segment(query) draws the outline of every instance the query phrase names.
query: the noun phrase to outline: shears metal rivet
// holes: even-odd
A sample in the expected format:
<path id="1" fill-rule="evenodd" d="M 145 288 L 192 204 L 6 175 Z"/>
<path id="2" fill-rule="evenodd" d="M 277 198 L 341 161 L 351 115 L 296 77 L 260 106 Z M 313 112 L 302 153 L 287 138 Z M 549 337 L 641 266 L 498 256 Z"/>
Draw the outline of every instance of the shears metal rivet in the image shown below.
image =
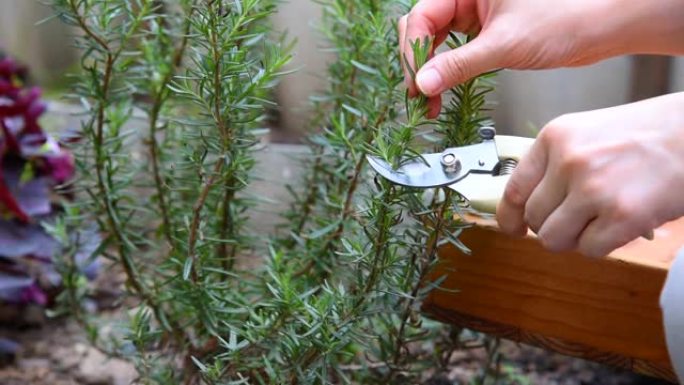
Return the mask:
<path id="1" fill-rule="evenodd" d="M 493 140 L 496 135 L 496 131 L 494 127 L 487 126 L 485 127 L 481 127 L 479 130 L 479 135 L 482 140 Z"/>
<path id="2" fill-rule="evenodd" d="M 455 173 L 459 172 L 461 168 L 461 164 L 460 160 L 456 154 L 452 152 L 447 151 L 442 154 L 440 161 L 443 168 L 445 172 L 450 173 Z"/>

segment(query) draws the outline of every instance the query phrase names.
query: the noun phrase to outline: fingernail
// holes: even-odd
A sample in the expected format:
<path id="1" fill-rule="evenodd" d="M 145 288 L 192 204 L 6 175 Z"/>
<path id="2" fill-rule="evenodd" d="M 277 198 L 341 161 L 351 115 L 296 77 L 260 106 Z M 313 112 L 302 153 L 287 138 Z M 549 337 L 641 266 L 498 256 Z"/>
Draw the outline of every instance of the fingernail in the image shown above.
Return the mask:
<path id="1" fill-rule="evenodd" d="M 442 78 L 438 71 L 434 68 L 430 68 L 419 72 L 417 76 L 416 81 L 418 87 L 422 93 L 428 96 L 432 96 L 438 93 L 442 90 L 443 82 Z"/>

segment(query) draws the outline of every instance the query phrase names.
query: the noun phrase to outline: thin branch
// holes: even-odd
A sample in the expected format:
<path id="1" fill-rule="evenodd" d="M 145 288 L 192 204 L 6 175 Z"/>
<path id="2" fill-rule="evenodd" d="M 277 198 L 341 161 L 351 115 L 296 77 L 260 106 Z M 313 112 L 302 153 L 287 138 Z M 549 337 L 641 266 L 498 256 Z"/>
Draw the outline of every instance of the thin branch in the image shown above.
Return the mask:
<path id="1" fill-rule="evenodd" d="M 351 209 L 352 202 L 360 180 L 362 168 L 366 161 L 365 152 L 362 152 L 359 156 L 355 165 L 352 178 L 345 194 L 345 201 L 340 216 L 340 222 L 335 230 L 326 240 L 326 241 L 316 254 L 316 257 L 301 269 L 293 274 L 296 277 L 303 275 L 315 265 L 315 261 L 325 257 L 332 249 L 340 239 L 344 232 L 344 227 L 347 220 L 354 213 Z M 371 127 L 378 127 L 384 123 L 387 118 L 387 114 L 389 110 L 389 106 L 385 105 Z M 373 130 L 367 128 L 364 144 L 369 144 L 373 139 Z M 324 274 L 321 280 L 325 279 L 327 275 Z"/>
<path id="2" fill-rule="evenodd" d="M 228 245 L 225 241 L 230 236 L 234 238 L 235 222 L 231 212 L 231 203 L 234 198 L 235 190 L 231 188 L 233 182 L 231 177 L 224 183 L 225 192 L 224 192 L 220 229 L 219 234 L 222 241 L 218 246 L 218 256 L 223 262 L 224 270 L 229 271 L 233 269 L 237 250 L 237 248 L 234 244 L 230 246 L 230 252 Z"/>
<path id="3" fill-rule="evenodd" d="M 307 195 L 300 209 L 301 214 L 299 215 L 299 219 L 294 228 L 294 233 L 297 235 L 301 235 L 313 209 L 313 207 L 316 201 L 317 189 L 316 181 L 322 166 L 322 154 L 323 152 L 322 147 L 317 146 L 316 149 L 320 149 L 320 153 L 314 154 L 315 158 L 314 164 L 312 168 L 312 172 L 309 183 L 306 184 L 310 186 Z"/>
<path id="4" fill-rule="evenodd" d="M 351 293 L 356 300 L 346 313 L 339 317 L 337 327 L 341 329 L 349 327 L 349 323 L 354 321 L 354 317 L 358 315 L 359 310 L 363 304 L 368 302 L 368 296 L 376 285 L 380 272 L 380 260 L 385 261 L 385 257 L 388 252 L 386 245 L 386 241 L 392 229 L 388 227 L 380 226 L 381 231 L 377 236 L 373 243 L 373 261 L 368 275 L 365 280 L 365 284 L 361 292 L 353 292 Z M 383 197 L 379 211 L 375 218 L 376 223 L 383 223 L 387 220 L 390 213 L 389 204 L 394 201 L 397 191 L 394 187 L 389 187 Z M 303 353 L 302 357 L 303 367 L 307 367 L 320 357 L 317 346 L 313 346 Z M 298 384 L 298 379 L 295 371 L 290 377 L 290 384 Z"/>
<path id="5" fill-rule="evenodd" d="M 419 276 L 415 283 L 410 295 L 406 302 L 401 318 L 399 329 L 396 336 L 396 342 L 392 362 L 392 367 L 398 367 L 402 352 L 406 343 L 404 336 L 405 330 L 411 315 L 413 311 L 413 307 L 417 300 L 418 294 L 424 284 L 424 280 L 427 275 L 434 260 L 436 258 L 440 236 L 443 231 L 445 224 L 446 211 L 451 204 L 452 189 L 445 189 L 445 196 L 444 200 L 440 206 L 437 215 L 437 221 L 432 230 L 423 258 L 420 259 Z M 394 369 L 387 374 L 387 381 L 393 376 Z"/>
<path id="6" fill-rule="evenodd" d="M 159 89 L 154 92 L 154 99 L 149 118 L 149 129 L 148 144 L 152 166 L 153 176 L 164 228 L 164 235 L 169 245 L 173 245 L 172 228 L 167 205 L 163 180 L 161 175 L 159 153 L 159 146 L 156 138 L 158 121 L 162 107 L 168 94 L 167 87 L 177 69 L 180 67 L 186 48 L 191 25 L 190 20 L 194 8 L 191 8 L 185 23 L 184 33 L 179 46 L 176 49 L 173 56 L 172 66 L 165 75 L 159 86 Z"/>
<path id="7" fill-rule="evenodd" d="M 87 24 L 84 18 L 81 16 L 79 8 L 75 1 L 76 0 L 70 0 L 69 3 L 73 15 L 74 15 L 79 26 L 84 32 L 89 37 L 93 39 L 104 51 L 109 53 L 110 49 L 108 45 L 99 35 L 95 34 Z"/>
<path id="8" fill-rule="evenodd" d="M 198 279 L 197 265 L 196 244 L 201 217 L 201 213 L 209 193 L 216 180 L 217 175 L 221 173 L 225 162 L 223 158 L 220 158 L 215 162 L 212 174 L 207 178 L 201 188 L 199 195 L 192 208 L 193 214 L 188 237 L 188 256 L 192 259 L 191 274 L 191 279 L 193 283 L 197 283 Z"/>
<path id="9" fill-rule="evenodd" d="M 94 139 L 96 184 L 100 198 L 104 200 L 104 209 L 106 216 L 107 225 L 115 238 L 120 257 L 120 261 L 126 274 L 127 283 L 139 294 L 142 299 L 152 310 L 157 321 L 162 325 L 167 318 L 155 297 L 139 278 L 137 269 L 129 254 L 129 246 L 130 242 L 125 235 L 119 223 L 115 202 L 115 198 L 111 196 L 106 180 L 103 161 L 104 131 L 106 123 L 105 116 L 105 111 L 108 104 L 116 59 L 123 48 L 121 46 L 116 52 L 112 52 L 102 38 L 92 32 L 83 18 L 73 0 L 70 2 L 71 10 L 83 31 L 105 50 L 104 74 L 101 86 L 101 91 L 95 113 L 95 135 Z M 191 344 L 191 339 L 183 333 L 183 329 L 173 321 L 169 320 L 173 335 L 181 344 L 183 340 Z M 140 16 L 133 25 L 135 29 L 139 24 Z M 128 37 L 133 32 L 129 32 Z"/>
<path id="10" fill-rule="evenodd" d="M 191 279 L 193 283 L 197 283 L 198 279 L 198 271 L 196 250 L 195 249 L 202 210 L 211 189 L 214 185 L 217 177 L 222 171 L 225 163 L 225 156 L 227 149 L 231 142 L 230 131 L 224 120 L 221 107 L 223 94 L 222 79 L 222 60 L 217 31 L 218 26 L 216 20 L 218 16 L 214 13 L 212 19 L 213 24 L 211 28 L 210 43 L 210 48 L 213 58 L 214 67 L 213 72 L 213 112 L 212 110 L 213 117 L 222 139 L 222 154 L 216 162 L 212 174 L 207 178 L 193 207 L 193 214 L 188 239 L 188 252 L 189 256 L 192 260 L 191 273 Z M 215 3 L 210 3 L 208 6 L 215 7 Z"/>

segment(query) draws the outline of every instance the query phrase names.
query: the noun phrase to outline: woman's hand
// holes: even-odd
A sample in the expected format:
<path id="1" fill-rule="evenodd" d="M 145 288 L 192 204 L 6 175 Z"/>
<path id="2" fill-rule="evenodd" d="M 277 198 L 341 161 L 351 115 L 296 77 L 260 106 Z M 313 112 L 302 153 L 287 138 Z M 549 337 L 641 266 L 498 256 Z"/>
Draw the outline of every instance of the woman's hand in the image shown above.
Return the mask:
<path id="1" fill-rule="evenodd" d="M 476 38 L 462 47 L 436 55 L 417 72 L 415 84 L 405 71 L 405 79 L 411 96 L 417 95 L 418 91 L 430 97 L 430 117 L 436 116 L 441 108 L 440 94 L 450 88 L 482 73 L 501 68 L 524 69 L 537 69 L 584 65 L 612 56 L 630 53 L 654 53 L 671 54 L 684 53 L 684 3 L 680 0 L 661 0 L 657 2 L 623 0 L 420 0 L 407 16 L 402 18 L 399 25 L 401 53 L 413 64 L 411 42 L 428 37 L 434 38 L 433 49 L 441 44 L 451 31 L 478 34 Z"/>
<path id="2" fill-rule="evenodd" d="M 497 219 L 502 230 L 512 235 L 524 235 L 528 228 L 537 233 L 544 247 L 555 251 L 578 250 L 585 255 L 602 256 L 666 222 L 684 216 L 684 93 L 677 93 L 617 107 L 565 115 L 553 120 L 544 127 L 529 153 L 521 161 L 511 177 L 497 211 Z"/>

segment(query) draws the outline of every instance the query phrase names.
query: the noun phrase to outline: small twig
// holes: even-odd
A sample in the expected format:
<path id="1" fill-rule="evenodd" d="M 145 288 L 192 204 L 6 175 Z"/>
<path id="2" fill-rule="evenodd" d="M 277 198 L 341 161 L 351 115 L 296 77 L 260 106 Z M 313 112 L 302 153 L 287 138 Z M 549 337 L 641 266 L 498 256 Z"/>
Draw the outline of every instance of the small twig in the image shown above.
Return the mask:
<path id="1" fill-rule="evenodd" d="M 156 137 L 158 121 L 162 106 L 166 100 L 167 92 L 167 87 L 173 77 L 174 73 L 181 65 L 187 44 L 188 36 L 190 32 L 190 17 L 194 9 L 191 8 L 186 20 L 183 36 L 179 45 L 174 52 L 172 62 L 172 66 L 165 75 L 159 86 L 159 89 L 154 92 L 154 101 L 151 109 L 149 121 L 149 134 L 148 141 L 154 181 L 157 192 L 164 230 L 164 235 L 169 245 L 173 245 L 173 241 L 171 224 L 168 206 L 166 200 L 164 185 L 161 175 L 158 143 Z"/>
<path id="2" fill-rule="evenodd" d="M 382 230 L 373 243 L 373 251 L 374 249 L 373 261 L 368 276 L 365 281 L 362 291 L 353 293 L 356 299 L 347 312 L 340 317 L 337 324 L 340 329 L 348 327 L 348 323 L 353 321 L 354 316 L 358 314 L 359 309 L 364 303 L 368 301 L 367 297 L 376 285 L 378 277 L 380 273 L 379 262 L 382 258 L 384 264 L 385 256 L 388 252 L 386 245 L 386 239 L 390 232 L 389 228 L 380 227 Z M 376 218 L 376 223 L 384 223 L 390 213 L 388 209 L 389 203 L 393 201 L 397 190 L 391 187 L 385 195 Z M 312 346 L 302 356 L 303 367 L 307 367 L 319 357 L 316 346 Z M 297 378 L 294 372 L 289 379 L 292 384 L 297 384 Z"/>
<path id="3" fill-rule="evenodd" d="M 324 244 L 316 255 L 317 257 L 298 271 L 294 273 L 295 277 L 301 276 L 314 266 L 314 261 L 326 257 L 339 240 L 344 232 L 344 227 L 347 220 L 353 213 L 351 207 L 355 193 L 358 187 L 361 176 L 362 168 L 366 161 L 364 152 L 359 155 L 355 165 L 352 178 L 345 194 L 345 201 L 340 215 L 339 224 L 335 230 L 326 240 Z M 377 127 L 384 123 L 387 117 L 389 106 L 385 105 L 371 127 Z M 372 134 L 373 130 L 367 129 L 367 132 L 364 145 L 370 143 L 373 138 Z M 328 275 L 324 273 L 320 280 L 324 280 Z"/>
<path id="4" fill-rule="evenodd" d="M 88 36 L 94 40 L 105 52 L 110 52 L 110 49 L 108 45 L 99 35 L 95 34 L 87 24 L 81 15 L 78 6 L 74 0 L 70 0 L 69 3 L 73 15 L 74 15 L 79 26 L 84 32 Z"/>
<path id="5" fill-rule="evenodd" d="M 345 365 L 341 365 L 340 364 L 339 369 L 347 371 L 356 371 L 368 369 L 377 369 L 386 367 L 389 365 L 385 362 L 368 362 L 370 363 L 366 363 L 363 365 L 353 364 Z"/>
<path id="6" fill-rule="evenodd" d="M 231 212 L 231 203 L 234 197 L 235 192 L 232 188 L 232 178 L 229 178 L 224 184 L 225 189 L 224 193 L 221 220 L 219 233 L 221 241 L 217 248 L 219 257 L 222 261 L 224 270 L 229 271 L 233 269 L 235 260 L 235 255 L 237 251 L 236 245 L 232 244 L 230 247 L 230 252 L 228 245 L 225 241 L 230 236 L 234 238 L 234 219 Z"/>
<path id="7" fill-rule="evenodd" d="M 322 147 L 317 146 L 316 149 L 320 149 L 320 153 L 314 153 L 315 159 L 312 169 L 312 173 L 310 179 L 308 192 L 300 210 L 299 219 L 294 229 L 294 233 L 300 236 L 310 216 L 314 204 L 316 200 L 317 190 L 316 181 L 322 165 Z"/>
<path id="8" fill-rule="evenodd" d="M 191 279 L 193 283 L 197 283 L 198 279 L 197 264 L 197 258 L 195 250 L 202 210 L 211 188 L 214 184 L 217 176 L 221 172 L 225 162 L 223 158 L 220 158 L 215 162 L 212 174 L 207 178 L 202 186 L 197 199 L 193 205 L 193 213 L 189 231 L 188 242 L 188 256 L 192 259 L 191 274 Z"/>
<path id="9" fill-rule="evenodd" d="M 191 273 L 191 279 L 193 283 L 197 283 L 198 279 L 198 273 L 197 258 L 195 249 L 202 210 L 211 189 L 214 185 L 217 177 L 222 171 L 225 163 L 225 155 L 232 140 L 231 135 L 231 131 L 224 120 L 221 109 L 223 93 L 222 78 L 222 61 L 220 48 L 218 38 L 216 20 L 217 17 L 215 13 L 211 19 L 214 24 L 211 29 L 210 40 L 210 48 L 213 58 L 214 67 L 213 72 L 213 94 L 214 98 L 212 115 L 222 139 L 222 151 L 223 153 L 215 163 L 213 173 L 207 178 L 193 207 L 193 214 L 188 239 L 188 252 L 189 256 L 192 260 Z M 210 4 L 212 7 L 216 6 L 215 2 Z M 224 200 L 224 206 L 230 203 Z M 233 179 L 229 175 L 226 180 Z"/>
<path id="10" fill-rule="evenodd" d="M 106 123 L 105 116 L 105 111 L 109 101 L 115 62 L 123 49 L 123 45 L 113 52 L 100 36 L 94 33 L 88 26 L 75 3 L 70 1 L 71 10 L 79 25 L 87 35 L 103 48 L 105 57 L 104 64 L 104 73 L 99 98 L 96 109 L 94 145 L 95 153 L 95 163 L 96 185 L 100 198 L 104 200 L 104 210 L 106 217 L 107 226 L 114 236 L 123 268 L 126 275 L 127 283 L 139 294 L 141 298 L 152 310 L 156 319 L 160 324 L 164 324 L 163 320 L 167 319 L 160 304 L 156 300 L 156 296 L 151 293 L 140 278 L 136 267 L 129 253 L 130 242 L 125 235 L 119 222 L 115 198 L 111 196 L 108 186 L 111 176 L 105 171 L 103 161 L 104 131 Z M 178 343 L 186 342 L 192 344 L 191 339 L 186 335 L 181 327 L 173 321 L 169 320 L 171 331 L 176 338 Z M 142 10 L 133 24 L 130 31 L 125 35 L 127 39 L 140 24 Z"/>
<path id="11" fill-rule="evenodd" d="M 419 276 L 415 283 L 410 295 L 406 302 L 401 318 L 400 326 L 396 337 L 396 341 L 393 358 L 393 366 L 398 366 L 405 343 L 403 336 L 414 305 L 417 299 L 420 288 L 423 287 L 424 281 L 437 254 L 439 239 L 445 225 L 445 214 L 447 209 L 451 204 L 451 196 L 452 190 L 446 189 L 444 200 L 440 206 L 437 215 L 437 221 L 430 235 L 430 238 L 423 258 L 421 258 L 421 263 L 419 269 Z M 392 374 L 392 370 L 388 374 L 388 379 Z"/>

